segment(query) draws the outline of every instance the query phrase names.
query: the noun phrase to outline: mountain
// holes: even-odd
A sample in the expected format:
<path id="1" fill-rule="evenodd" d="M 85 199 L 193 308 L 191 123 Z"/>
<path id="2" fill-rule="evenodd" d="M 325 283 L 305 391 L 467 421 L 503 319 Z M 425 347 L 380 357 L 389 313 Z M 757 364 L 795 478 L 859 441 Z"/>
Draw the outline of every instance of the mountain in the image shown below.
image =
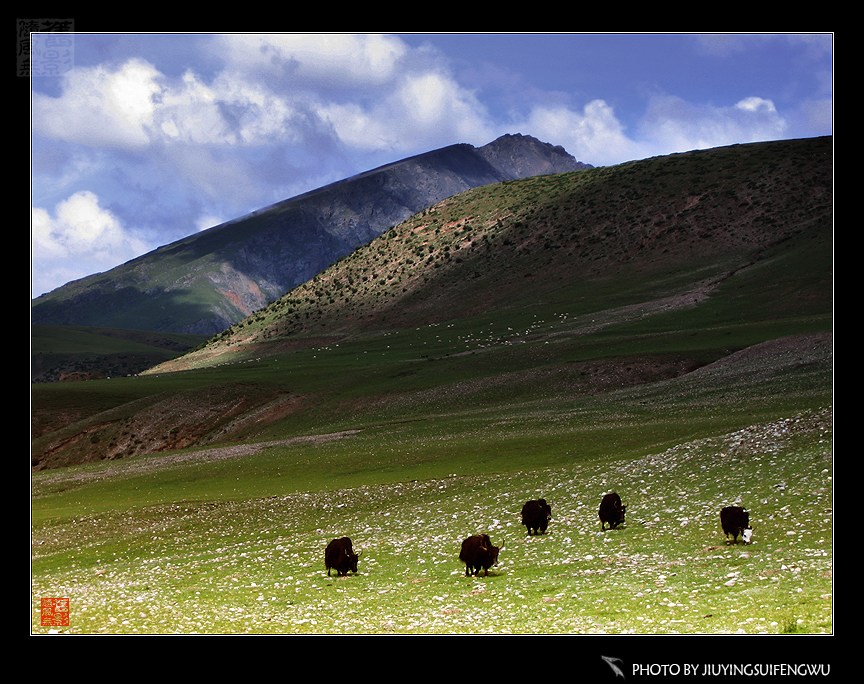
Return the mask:
<path id="1" fill-rule="evenodd" d="M 523 177 L 589 168 L 562 149 L 520 134 L 504 136 L 482 147 L 457 144 L 401 160 L 304 194 L 166 245 L 109 271 L 74 281 L 32 300 L 31 319 L 33 324 L 114 328 L 211 335 L 221 331 L 274 300 L 398 222 L 447 197 L 473 187 Z"/>
<path id="2" fill-rule="evenodd" d="M 553 447 L 569 454 L 575 443 L 602 444 L 603 452 L 628 453 L 627 430 L 614 445 L 596 423 L 631 425 L 661 451 L 685 436 L 671 436 L 669 417 L 687 415 L 710 435 L 714 425 L 741 426 L 831 406 L 833 367 L 833 140 L 829 137 L 732 146 L 653 158 L 615 166 L 507 181 L 471 189 L 420 211 L 190 353 L 155 367 L 139 377 L 39 385 L 32 387 L 32 460 L 36 470 L 200 446 L 226 458 L 274 447 L 273 467 L 296 441 L 368 434 L 368 468 L 385 468 L 374 446 L 375 436 L 410 424 L 413 435 L 442 449 L 478 451 L 486 436 L 504 430 L 513 435 L 513 459 L 535 450 L 519 436 L 522 424 L 561 438 Z M 412 452 L 408 444 L 387 447 Z"/>
<path id="3" fill-rule="evenodd" d="M 662 310 L 708 299 L 720 288 L 780 259 L 831 257 L 831 138 L 736 146 L 667 156 L 605 168 L 512 181 L 464 192 L 412 217 L 239 324 L 232 326 L 200 350 L 160 365 L 155 371 L 197 367 L 236 357 L 243 351 L 259 356 L 327 339 L 336 340 L 374 331 L 415 326 L 480 315 L 495 309 L 529 307 L 531 302 L 576 292 L 588 302 L 596 288 L 618 287 L 635 279 L 643 290 L 653 281 L 670 283 L 659 298 L 642 302 L 628 315 L 643 316 L 656 307 Z M 830 294 L 830 271 L 822 260 L 811 266 L 795 262 L 795 270 L 779 273 L 775 282 L 765 285 L 773 300 L 760 304 L 779 312 L 800 304 L 777 296 L 799 297 L 795 288 L 806 287 Z"/>

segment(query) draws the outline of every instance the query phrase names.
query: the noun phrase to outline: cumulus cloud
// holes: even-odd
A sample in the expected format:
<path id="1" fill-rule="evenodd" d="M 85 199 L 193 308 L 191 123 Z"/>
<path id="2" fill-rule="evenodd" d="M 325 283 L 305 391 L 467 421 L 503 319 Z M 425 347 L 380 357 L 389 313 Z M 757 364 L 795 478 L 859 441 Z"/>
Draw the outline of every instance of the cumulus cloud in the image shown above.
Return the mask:
<path id="1" fill-rule="evenodd" d="M 151 64 L 139 59 L 131 59 L 116 68 L 105 65 L 75 69 L 67 73 L 63 86 L 64 96 L 54 97 L 34 92 L 32 99 L 32 123 L 34 132 L 57 140 L 72 141 L 94 146 L 133 148 L 146 146 L 150 139 L 148 134 L 163 86 L 161 74 Z"/>
<path id="2" fill-rule="evenodd" d="M 100 205 L 98 197 L 93 192 L 81 191 L 58 203 L 53 214 L 43 208 L 33 208 L 31 212 L 32 292 L 37 295 L 64 283 L 114 266 L 149 251 L 152 247 L 136 237 L 123 227 L 115 215 Z"/>
<path id="3" fill-rule="evenodd" d="M 640 145 L 627 137 L 622 123 L 617 119 L 611 106 L 601 99 L 590 102 L 580 111 L 575 111 L 565 106 L 535 107 L 520 128 L 540 139 L 560 144 L 579 160 L 596 165 L 606 165 L 641 156 Z"/>
<path id="4" fill-rule="evenodd" d="M 288 35 L 230 35 L 213 37 L 225 65 L 216 82 L 221 101 L 232 104 L 237 112 L 247 116 L 244 130 L 258 134 L 244 136 L 245 141 L 280 138 L 295 144 L 329 134 L 335 143 L 350 151 L 415 152 L 429 146 L 443 145 L 456 141 L 482 141 L 489 131 L 485 109 L 469 90 L 461 86 L 436 57 L 423 50 L 410 51 L 399 37 L 379 35 L 324 34 Z"/>
<path id="5" fill-rule="evenodd" d="M 602 100 L 594 100 L 578 111 L 561 105 L 535 107 L 520 127 L 539 138 L 561 144 L 578 159 L 596 165 L 606 165 L 653 156 L 726 145 L 748 141 L 779 139 L 788 131 L 787 121 L 780 115 L 772 101 L 759 97 L 748 97 L 727 106 L 698 105 L 673 96 L 653 97 L 638 126 L 631 132 L 626 129 L 609 104 Z"/>
<path id="6" fill-rule="evenodd" d="M 60 96 L 33 93 L 34 130 L 45 137 L 99 147 L 136 149 L 171 144 L 243 147 L 302 144 L 326 134 L 349 150 L 417 151 L 425 145 L 448 144 L 456 140 L 478 140 L 489 130 L 483 105 L 442 67 L 439 60 L 423 59 L 420 49 L 408 60 L 409 49 L 398 37 L 378 35 L 320 34 L 249 35 L 233 34 L 213 37 L 211 48 L 223 62 L 222 69 L 207 77 L 188 69 L 182 76 L 170 78 L 149 63 L 136 57 L 122 63 L 73 69 L 65 79 Z"/>
<path id="7" fill-rule="evenodd" d="M 322 114 L 342 143 L 351 148 L 361 150 L 386 149 L 396 151 L 414 150 L 457 142 L 487 142 L 492 130 L 485 110 L 469 91 L 464 89 L 446 73 L 425 71 L 405 75 L 385 94 L 369 107 L 363 107 L 355 103 L 329 105 L 322 109 Z"/>
<path id="8" fill-rule="evenodd" d="M 206 84 L 192 71 L 187 71 L 180 80 L 164 90 L 158 108 L 154 113 L 151 134 L 152 138 L 172 142 L 199 144 L 233 144 L 237 142 L 237 138 L 222 113 L 217 92 L 210 86 Z"/>
<path id="9" fill-rule="evenodd" d="M 640 125 L 640 137 L 662 153 L 700 149 L 750 141 L 779 139 L 783 136 L 787 128 L 787 123 L 770 100 L 758 97 L 748 97 L 728 106 L 721 107 L 689 103 L 678 97 L 665 96 L 653 98 Z"/>
<path id="10" fill-rule="evenodd" d="M 403 41 L 395 36 L 369 34 L 228 34 L 214 36 L 211 48 L 224 62 L 226 71 L 235 71 L 257 80 L 263 77 L 274 78 L 280 83 L 290 82 L 295 88 L 313 87 L 316 91 L 323 88 L 331 90 L 344 89 L 358 90 L 387 83 L 394 78 L 400 61 L 409 50 Z"/>
<path id="11" fill-rule="evenodd" d="M 206 83 L 192 71 L 188 71 L 179 79 L 169 79 L 150 64 L 139 59 L 131 59 L 118 66 L 102 66 L 72 70 L 64 82 L 62 94 L 58 97 L 33 93 L 33 131 L 49 138 L 91 146 L 138 150 L 160 144 L 238 145 L 271 143 L 281 138 L 291 111 L 287 102 L 260 85 L 226 77 L 217 78 L 212 84 Z"/>

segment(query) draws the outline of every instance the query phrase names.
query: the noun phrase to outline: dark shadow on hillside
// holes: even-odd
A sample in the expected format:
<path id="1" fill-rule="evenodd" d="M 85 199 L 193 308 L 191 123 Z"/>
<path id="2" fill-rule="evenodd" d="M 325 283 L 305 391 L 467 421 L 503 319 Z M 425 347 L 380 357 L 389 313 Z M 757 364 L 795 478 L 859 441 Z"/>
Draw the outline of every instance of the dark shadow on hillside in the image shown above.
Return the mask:
<path id="1" fill-rule="evenodd" d="M 219 321 L 205 305 L 184 301 L 182 292 L 162 292 L 146 291 L 133 287 L 112 288 L 109 284 L 96 290 L 84 292 L 67 300 L 35 300 L 31 310 L 31 324 L 124 328 L 134 330 L 157 331 L 169 331 L 209 335 L 218 333 L 230 324 L 226 320 Z"/>

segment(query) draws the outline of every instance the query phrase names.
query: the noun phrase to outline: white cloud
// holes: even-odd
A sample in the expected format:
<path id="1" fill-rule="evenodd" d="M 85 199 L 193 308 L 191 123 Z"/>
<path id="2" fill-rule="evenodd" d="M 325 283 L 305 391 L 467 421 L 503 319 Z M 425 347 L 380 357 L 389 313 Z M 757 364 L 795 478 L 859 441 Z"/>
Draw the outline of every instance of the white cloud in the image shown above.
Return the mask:
<path id="1" fill-rule="evenodd" d="M 689 103 L 678 97 L 665 96 L 652 99 L 640 128 L 640 137 L 657 150 L 656 154 L 661 154 L 720 146 L 751 141 L 781 139 L 787 130 L 787 123 L 770 100 L 757 97 L 748 97 L 730 106 L 720 107 Z"/>
<path id="2" fill-rule="evenodd" d="M 53 234 L 54 230 L 51 217 L 45 209 L 35 208 L 31 212 L 31 248 L 34 255 L 41 261 L 60 259 L 68 256 L 68 250 Z"/>
<path id="3" fill-rule="evenodd" d="M 236 73 L 221 73 L 210 84 L 204 83 L 198 75 L 189 71 L 178 81 L 167 86 L 154 116 L 153 139 L 165 142 L 199 145 L 246 146 L 272 145 L 279 142 L 296 140 L 303 136 L 295 130 L 294 121 L 299 115 L 296 107 L 286 98 L 275 93 L 264 84 L 255 82 Z"/>
<path id="4" fill-rule="evenodd" d="M 271 143 L 282 135 L 291 110 L 285 101 L 258 85 L 226 77 L 219 78 L 210 86 L 189 70 L 179 79 L 170 80 L 148 63 L 138 59 L 132 59 L 116 67 L 102 66 L 72 70 L 64 83 L 62 96 L 56 97 L 33 93 L 33 131 L 46 137 L 97 147 L 140 149 L 155 143 L 213 144 L 224 145 Z"/>
<path id="5" fill-rule="evenodd" d="M 616 117 L 612 108 L 604 100 L 594 100 L 586 105 L 580 113 L 564 106 L 542 107 L 535 107 L 524 124 L 520 124 L 520 129 L 542 140 L 562 145 L 569 153 L 581 161 L 595 165 L 604 165 L 618 163 L 623 160 L 638 158 L 644 155 L 640 144 L 628 138 L 621 123 Z"/>
<path id="6" fill-rule="evenodd" d="M 213 85 L 221 100 L 237 113 L 245 142 L 279 139 L 299 144 L 326 134 L 349 150 L 412 152 L 457 141 L 481 141 L 490 132 L 485 123 L 486 112 L 470 91 L 461 87 L 434 57 L 421 50 L 411 51 L 399 37 L 378 35 L 326 34 L 288 34 L 280 35 L 227 35 L 214 37 L 213 43 L 226 65 Z"/>
<path id="7" fill-rule="evenodd" d="M 355 150 L 418 150 L 428 142 L 445 144 L 482 131 L 483 110 L 474 97 L 445 73 L 404 62 L 409 49 L 400 39 L 392 36 L 336 34 L 232 35 L 214 36 L 213 41 L 225 63 L 223 69 L 208 79 L 190 69 L 178 78 L 169 78 L 145 60 L 134 58 L 121 63 L 74 69 L 66 77 L 60 97 L 33 93 L 33 132 L 46 137 L 96 147 L 139 149 L 154 145 L 272 146 L 277 143 L 301 144 L 324 134 Z"/>
<path id="8" fill-rule="evenodd" d="M 322 115 L 332 126 L 335 133 L 346 146 L 359 150 L 387 149 L 399 152 L 418 150 L 458 142 L 487 143 L 493 134 L 484 108 L 471 93 L 463 88 L 445 73 L 427 71 L 404 76 L 368 108 L 355 103 L 345 104 L 334 103 L 323 108 Z"/>
<path id="9" fill-rule="evenodd" d="M 215 81 L 213 91 L 218 100 L 221 116 L 229 124 L 236 135 L 236 142 L 251 145 L 271 145 L 275 142 L 287 140 L 295 140 L 301 137 L 294 129 L 294 121 L 298 116 L 302 118 L 295 103 L 273 91 L 265 84 L 237 78 L 232 74 L 222 74 Z"/>
<path id="10" fill-rule="evenodd" d="M 211 87 L 204 83 L 192 71 L 187 71 L 179 81 L 173 84 L 165 90 L 153 118 L 154 124 L 151 134 L 155 138 L 160 138 L 167 142 L 176 143 L 211 144 L 231 144 L 238 141 L 220 112 L 217 93 Z"/>
<path id="11" fill-rule="evenodd" d="M 79 142 L 87 145 L 128 148 L 142 147 L 149 142 L 148 128 L 152 125 L 153 116 L 162 90 L 161 75 L 151 64 L 139 59 L 131 59 L 115 69 L 103 65 L 76 69 L 69 72 L 64 80 L 63 95 L 57 98 L 34 92 L 32 99 L 32 123 L 34 132 L 59 140 Z"/>
<path id="12" fill-rule="evenodd" d="M 98 197 L 90 191 L 80 191 L 56 205 L 53 215 L 43 208 L 32 208 L 31 216 L 32 295 L 36 296 L 73 279 L 111 268 L 154 248 L 129 232 L 111 212 L 100 206 Z"/>
<path id="13" fill-rule="evenodd" d="M 214 36 L 213 49 L 225 62 L 227 71 L 237 70 L 256 79 L 273 75 L 280 80 L 289 77 L 295 88 L 314 83 L 316 89 L 362 88 L 389 82 L 394 78 L 400 60 L 409 50 L 402 40 L 394 36 L 370 34 L 277 34 L 271 35 L 228 34 Z"/>
<path id="14" fill-rule="evenodd" d="M 232 105 L 242 120 L 245 142 L 278 138 L 295 144 L 327 134 L 350 150 L 412 152 L 457 141 L 488 142 L 489 131 L 484 108 L 469 90 L 462 88 L 441 65 L 440 60 L 421 49 L 411 51 L 399 37 L 368 34 L 287 34 L 279 35 L 215 35 L 213 44 L 226 66 L 213 84 L 223 102 Z"/>
<path id="15" fill-rule="evenodd" d="M 757 97 L 749 97 L 743 99 L 736 103 L 735 108 L 745 112 L 757 114 L 765 114 L 769 116 L 776 116 L 777 111 L 772 101 Z"/>
<path id="16" fill-rule="evenodd" d="M 749 97 L 727 107 L 695 105 L 677 97 L 665 96 L 652 98 L 638 129 L 631 134 L 624 127 L 608 104 L 602 100 L 590 101 L 580 113 L 564 106 L 535 107 L 521 128 L 541 139 L 563 145 L 578 160 L 597 165 L 607 165 L 629 160 L 751 141 L 781 139 L 787 131 L 787 123 L 770 100 L 758 97 Z"/>

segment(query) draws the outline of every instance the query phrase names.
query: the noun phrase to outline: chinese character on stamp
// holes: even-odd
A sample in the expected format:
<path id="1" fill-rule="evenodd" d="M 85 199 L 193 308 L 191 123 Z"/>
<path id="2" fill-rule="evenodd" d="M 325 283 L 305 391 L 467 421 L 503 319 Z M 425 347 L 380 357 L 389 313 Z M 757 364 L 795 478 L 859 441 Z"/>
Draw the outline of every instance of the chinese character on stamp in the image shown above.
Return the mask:
<path id="1" fill-rule="evenodd" d="M 70 599 L 65 597 L 50 597 L 41 599 L 41 626 L 69 626 L 70 622 Z"/>

